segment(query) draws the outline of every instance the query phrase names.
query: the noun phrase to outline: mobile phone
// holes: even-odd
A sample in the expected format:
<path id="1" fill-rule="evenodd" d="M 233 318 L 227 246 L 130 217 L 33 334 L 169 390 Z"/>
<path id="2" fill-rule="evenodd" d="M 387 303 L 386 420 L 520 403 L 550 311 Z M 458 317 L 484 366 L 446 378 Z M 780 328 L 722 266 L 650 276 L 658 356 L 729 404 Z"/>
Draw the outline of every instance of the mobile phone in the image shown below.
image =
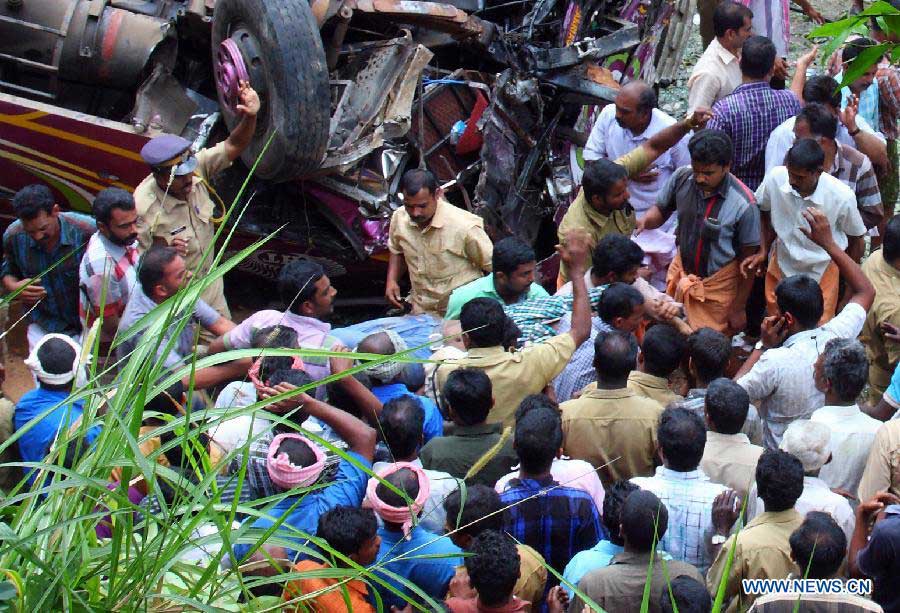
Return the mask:
<path id="1" fill-rule="evenodd" d="M 170 236 L 175 236 L 181 233 L 187 229 L 187 225 L 183 225 L 170 231 Z"/>

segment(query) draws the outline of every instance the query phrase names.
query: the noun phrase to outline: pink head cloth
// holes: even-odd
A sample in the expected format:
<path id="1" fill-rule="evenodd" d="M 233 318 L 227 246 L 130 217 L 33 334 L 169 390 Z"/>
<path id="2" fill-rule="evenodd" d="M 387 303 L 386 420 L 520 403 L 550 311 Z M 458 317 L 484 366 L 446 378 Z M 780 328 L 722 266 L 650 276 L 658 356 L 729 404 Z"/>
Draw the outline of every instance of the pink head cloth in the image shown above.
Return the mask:
<path id="1" fill-rule="evenodd" d="M 253 361 L 252 365 L 248 372 L 248 377 L 258 391 L 269 386 L 264 382 L 259 379 L 259 371 L 261 366 L 262 358 L 260 358 Z M 293 370 L 304 370 L 304 362 L 300 356 L 294 356 L 291 368 Z"/>
<path id="2" fill-rule="evenodd" d="M 315 482 L 323 471 L 325 464 L 325 454 L 318 446 L 308 439 L 298 434 L 287 433 L 277 435 L 272 441 L 268 450 L 266 466 L 269 476 L 276 485 L 284 489 L 309 486 Z M 297 467 L 291 463 L 286 453 L 277 453 L 282 442 L 289 439 L 293 439 L 304 442 L 314 453 L 316 460 L 313 464 L 305 467 Z"/>
<path id="3" fill-rule="evenodd" d="M 408 469 L 417 475 L 419 487 L 418 494 L 410 506 L 395 507 L 387 504 L 378 498 L 376 491 L 381 482 L 377 479 L 370 478 L 367 487 L 367 499 L 373 509 L 384 521 L 402 525 L 402 530 L 407 539 L 414 520 L 422 510 L 430 494 L 430 481 L 420 466 L 407 462 L 397 462 L 377 472 L 377 476 L 383 479 L 392 474 L 404 469 Z"/>

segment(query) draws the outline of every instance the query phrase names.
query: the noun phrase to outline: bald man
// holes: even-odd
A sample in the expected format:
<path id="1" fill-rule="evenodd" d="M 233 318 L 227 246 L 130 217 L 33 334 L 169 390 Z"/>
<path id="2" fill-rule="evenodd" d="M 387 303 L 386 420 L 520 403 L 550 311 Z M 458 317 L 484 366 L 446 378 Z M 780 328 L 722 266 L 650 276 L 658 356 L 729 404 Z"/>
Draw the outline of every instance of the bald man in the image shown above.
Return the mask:
<path id="1" fill-rule="evenodd" d="M 675 119 L 657 108 L 657 96 L 652 87 L 642 81 L 632 81 L 621 88 L 612 104 L 608 105 L 602 110 L 593 127 L 584 151 L 584 160 L 610 159 L 614 160 L 640 146 L 660 131 L 676 123 Z M 634 209 L 638 220 L 642 219 L 645 212 L 655 204 L 657 194 L 663 187 L 676 168 L 690 164 L 690 158 L 687 148 L 687 135 L 660 156 L 651 166 L 640 174 L 629 179 L 630 203 Z M 654 231 L 641 233 L 634 239 L 646 253 L 645 261 L 654 272 L 657 283 L 664 286 L 665 272 L 675 253 L 675 239 L 672 230 L 674 219 L 670 224 Z"/>

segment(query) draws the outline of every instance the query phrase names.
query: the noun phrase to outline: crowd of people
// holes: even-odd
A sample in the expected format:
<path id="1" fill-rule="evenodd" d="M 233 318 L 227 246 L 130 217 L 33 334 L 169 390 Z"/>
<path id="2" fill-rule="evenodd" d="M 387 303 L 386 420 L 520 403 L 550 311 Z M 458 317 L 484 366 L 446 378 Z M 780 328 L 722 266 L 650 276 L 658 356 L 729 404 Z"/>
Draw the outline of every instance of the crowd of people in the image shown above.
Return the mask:
<path id="1" fill-rule="evenodd" d="M 28 365 L 37 386 L 19 399 L 10 415 L 21 460 L 40 463 L 82 418 L 83 402 L 68 395 L 85 381 L 83 335 L 97 328 L 103 373 L 110 377 L 140 349 L 169 374 L 201 355 L 254 348 L 256 355 L 197 370 L 145 404 L 140 451 L 181 476 L 159 490 L 166 497 L 215 471 L 217 501 L 276 499 L 261 515 L 236 518 L 254 528 L 221 559 L 245 576 L 301 573 L 266 585 L 297 610 L 344 611 L 402 610 L 411 603 L 441 603 L 449 611 L 638 611 L 708 611 L 721 591 L 729 611 L 811 611 L 900 611 L 900 281 L 900 216 L 893 215 L 897 197 L 900 69 L 882 61 L 842 89 L 837 71 L 888 36 L 872 19 L 869 36 L 846 41 L 828 73 L 811 74 L 817 49 L 789 63 L 783 36 L 790 17 L 763 2 L 724 2 L 701 10 L 708 46 L 689 79 L 689 117 L 679 121 L 658 110 L 655 90 L 639 80 L 626 84 L 596 118 L 585 148 L 581 189 L 559 224 L 559 277 L 538 283 L 535 249 L 514 236 L 492 242 L 480 217 L 450 204 L 429 170 L 405 172 L 390 225 L 385 298 L 400 314 L 337 328 L 329 324 L 338 291 L 315 258 L 295 258 L 280 269 L 274 301 L 282 305 L 233 321 L 219 277 L 210 278 L 217 209 L 207 181 L 241 155 L 251 140 L 261 102 L 248 83 L 240 85 L 240 122 L 224 142 L 195 153 L 180 136 L 154 137 L 140 152 L 152 172 L 132 193 L 112 186 L 96 195 L 91 217 L 61 210 L 47 186 L 27 186 L 12 198 L 17 219 L 3 235 L 2 286 L 28 309 Z M 158 427 L 185 413 L 188 403 L 238 410 L 270 399 L 263 413 L 226 418 L 185 435 L 208 452 L 209 463 L 192 462 L 172 430 Z M 749 592 L 742 579 L 871 579 L 872 593 Z M 143 483 L 132 483 L 128 495 L 149 513 L 161 503 Z M 147 315 L 163 305 L 182 324 L 146 331 Z M 96 424 L 65 455 L 70 466 L 102 432 Z M 335 567 L 370 570 L 349 582 L 328 571 Z M 112 518 L 97 520 L 97 537 L 109 538 Z M 189 281 L 201 287 L 197 302 L 182 299 Z M 329 350 L 310 354 L 266 353 L 276 349 Z"/>

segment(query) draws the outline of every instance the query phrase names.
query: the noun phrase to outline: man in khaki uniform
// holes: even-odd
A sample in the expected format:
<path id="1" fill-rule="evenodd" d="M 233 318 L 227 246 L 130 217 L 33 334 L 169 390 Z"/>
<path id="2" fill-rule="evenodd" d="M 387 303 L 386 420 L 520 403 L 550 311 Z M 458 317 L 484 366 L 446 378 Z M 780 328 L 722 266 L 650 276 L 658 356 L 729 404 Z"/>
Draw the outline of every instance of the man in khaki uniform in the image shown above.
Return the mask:
<path id="1" fill-rule="evenodd" d="M 764 502 L 766 511 L 758 515 L 736 535 L 728 536 L 741 508 L 742 501 L 732 493 L 726 493 L 717 498 L 712 507 L 714 531 L 710 544 L 713 550 L 718 549 L 714 562 L 707 574 L 707 587 L 712 594 L 716 594 L 721 579 L 725 572 L 730 549 L 734 548 L 733 562 L 726 580 L 725 602 L 729 613 L 746 610 L 757 596 L 743 593 L 741 581 L 745 579 L 783 579 L 799 572 L 791 557 L 790 536 L 803 522 L 803 516 L 793 507 L 803 491 L 804 469 L 799 459 L 782 450 L 768 450 L 760 456 L 756 471 L 758 494 Z"/>
<path id="2" fill-rule="evenodd" d="M 594 366 L 597 373 L 597 388 L 589 390 L 578 399 L 565 402 L 561 405 L 564 439 L 563 452 L 571 458 L 584 460 L 596 467 L 603 485 L 607 488 L 620 479 L 653 475 L 656 463 L 656 432 L 659 418 L 663 411 L 662 405 L 651 399 L 637 395 L 635 391 L 627 387 L 628 378 L 636 363 L 638 346 L 634 336 L 617 330 L 599 332 L 595 340 Z"/>
<path id="3" fill-rule="evenodd" d="M 408 271 L 411 285 L 412 314 L 428 313 L 443 318 L 451 294 L 454 289 L 491 272 L 493 246 L 483 227 L 483 221 L 480 217 L 452 205 L 443 198 L 443 194 L 433 174 L 426 170 L 414 169 L 405 173 L 400 182 L 404 205 L 393 213 L 390 225 L 388 245 L 390 252 L 385 295 L 389 302 L 399 308 L 403 308 L 398 280 Z"/>
<path id="4" fill-rule="evenodd" d="M 885 491 L 900 497 L 900 420 L 894 419 L 885 423 L 878 429 L 870 451 L 858 490 L 859 501 L 870 501 L 878 492 Z"/>
<path id="5" fill-rule="evenodd" d="M 491 381 L 495 403 L 487 418 L 487 423 L 501 423 L 511 427 L 515 421 L 514 415 L 522 400 L 528 395 L 542 392 L 564 368 L 577 347 L 589 337 L 591 326 L 590 306 L 584 281 L 584 255 L 589 252 L 588 239 L 584 232 L 573 231 L 562 244 L 557 247 L 562 261 L 569 263 L 574 273 L 573 284 L 572 323 L 570 331 L 519 351 L 508 351 L 504 344 L 510 323 L 500 303 L 490 298 L 475 298 L 463 306 L 460 316 L 464 345 L 468 353 L 463 357 L 448 361 L 438 367 L 434 376 L 438 391 L 442 389 L 450 373 L 459 368 L 475 367 L 484 370 Z"/>
<path id="6" fill-rule="evenodd" d="M 256 116 L 260 107 L 259 95 L 245 82 L 241 82 L 240 101 L 236 108 L 241 114 L 241 120 L 225 141 L 194 154 L 190 150 L 191 142 L 175 135 L 162 135 L 151 140 L 141 149 L 141 155 L 153 171 L 135 190 L 134 197 L 138 214 L 139 249 L 144 253 L 153 243 L 173 246 L 184 259 L 189 270 L 196 276 L 204 276 L 210 271 L 213 253 L 204 260 L 203 256 L 214 240 L 215 230 L 213 223 L 215 204 L 210 195 L 209 180 L 236 160 L 251 142 L 256 126 Z M 219 278 L 207 287 L 201 297 L 221 315 L 230 319 L 230 314 L 223 291 L 223 280 Z"/>
<path id="7" fill-rule="evenodd" d="M 876 406 L 890 383 L 894 370 L 900 360 L 900 343 L 889 339 L 881 325 L 885 323 L 900 327 L 900 216 L 895 216 L 886 225 L 881 249 L 873 252 L 861 266 L 864 274 L 875 288 L 875 299 L 868 313 L 860 338 L 866 348 L 869 361 L 869 404 Z"/>

